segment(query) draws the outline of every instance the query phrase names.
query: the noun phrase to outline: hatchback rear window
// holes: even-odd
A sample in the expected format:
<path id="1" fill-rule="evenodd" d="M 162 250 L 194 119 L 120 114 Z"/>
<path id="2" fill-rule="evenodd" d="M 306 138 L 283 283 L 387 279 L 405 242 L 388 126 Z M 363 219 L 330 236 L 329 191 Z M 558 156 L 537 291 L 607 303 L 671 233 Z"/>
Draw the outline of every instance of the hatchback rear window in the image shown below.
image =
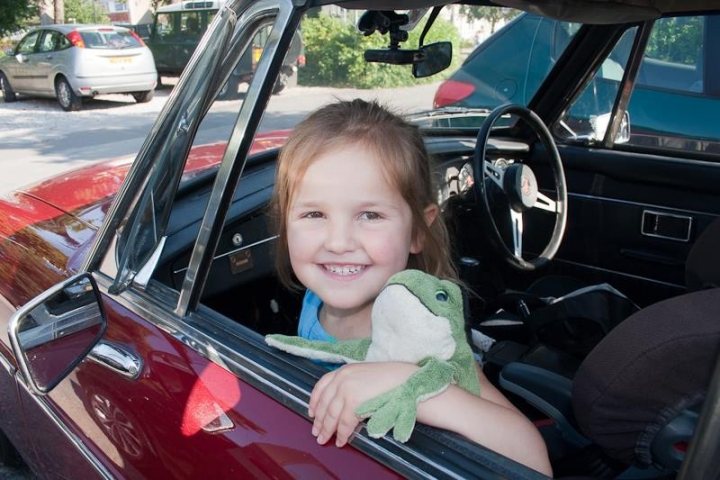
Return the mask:
<path id="1" fill-rule="evenodd" d="M 134 48 L 143 46 L 129 31 L 120 31 L 111 29 L 106 30 L 88 31 L 81 31 L 80 34 L 85 44 L 86 48 L 108 49 L 127 48 Z"/>

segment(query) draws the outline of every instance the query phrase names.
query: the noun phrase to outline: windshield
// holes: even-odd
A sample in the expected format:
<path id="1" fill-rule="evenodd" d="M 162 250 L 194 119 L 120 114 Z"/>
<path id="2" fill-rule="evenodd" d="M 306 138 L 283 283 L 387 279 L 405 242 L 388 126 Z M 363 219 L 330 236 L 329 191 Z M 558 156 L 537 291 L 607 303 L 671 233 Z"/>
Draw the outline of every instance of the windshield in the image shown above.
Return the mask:
<path id="1" fill-rule="evenodd" d="M 117 30 L 110 28 L 103 28 L 92 31 L 80 31 L 85 47 L 92 49 L 110 49 L 137 48 L 143 46 L 137 37 L 133 35 L 132 31 L 128 30 Z"/>
<path id="2" fill-rule="evenodd" d="M 422 78 L 414 78 L 411 66 L 366 62 L 364 56 L 367 50 L 387 49 L 390 37 L 377 32 L 364 36 L 357 28 L 365 12 L 330 6 L 312 10 L 302 18 L 298 32 L 292 42 L 259 129 L 254 151 L 283 144 L 280 132 L 291 129 L 311 111 L 336 99 L 364 98 L 377 100 L 424 128 L 477 128 L 491 109 L 508 102 L 527 105 L 578 29 L 578 24 L 550 20 L 508 8 L 450 5 L 443 8 L 424 38 L 423 45 L 446 41 L 452 43 L 452 59 L 449 67 L 437 74 Z M 266 29 L 257 32 L 250 48 L 245 52 L 200 126 L 183 181 L 188 181 L 218 162 L 223 148 L 216 146 L 214 155 L 207 145 L 227 142 L 233 127 L 230 117 L 242 104 L 265 44 L 267 33 Z M 410 25 L 421 16 L 400 45 L 402 49 L 417 49 L 421 36 L 430 16 L 429 11 L 406 12 Z"/>

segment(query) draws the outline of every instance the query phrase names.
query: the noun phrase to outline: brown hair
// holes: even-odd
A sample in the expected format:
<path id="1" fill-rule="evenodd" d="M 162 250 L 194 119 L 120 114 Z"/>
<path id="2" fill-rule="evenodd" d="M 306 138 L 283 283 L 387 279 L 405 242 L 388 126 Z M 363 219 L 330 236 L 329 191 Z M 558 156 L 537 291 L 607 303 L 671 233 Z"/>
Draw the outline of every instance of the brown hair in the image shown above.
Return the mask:
<path id="1" fill-rule="evenodd" d="M 351 101 L 341 101 L 327 105 L 317 110 L 297 125 L 279 155 L 272 206 L 278 234 L 276 265 L 280 280 L 291 289 L 299 287 L 293 276 L 289 258 L 287 236 L 287 214 L 297 185 L 313 160 L 326 151 L 338 145 L 359 144 L 372 149 L 377 158 L 382 159 L 385 172 L 389 180 L 398 190 L 411 209 L 413 222 L 413 239 L 420 235 L 423 240 L 422 252 L 409 256 L 408 268 L 416 268 L 442 278 L 457 279 L 457 274 L 450 260 L 448 231 L 440 215 L 429 225 L 426 224 L 424 210 L 429 206 L 435 204 L 430 159 L 419 130 L 377 103 L 356 99 Z"/>

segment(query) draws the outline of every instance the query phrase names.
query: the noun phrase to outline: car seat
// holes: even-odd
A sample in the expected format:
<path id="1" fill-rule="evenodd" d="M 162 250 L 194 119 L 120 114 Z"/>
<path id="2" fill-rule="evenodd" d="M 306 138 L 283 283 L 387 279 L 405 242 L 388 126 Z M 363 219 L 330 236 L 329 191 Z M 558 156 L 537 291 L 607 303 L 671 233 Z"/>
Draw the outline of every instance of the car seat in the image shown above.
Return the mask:
<path id="1" fill-rule="evenodd" d="M 720 353 L 720 322 L 716 319 L 720 308 L 720 287 L 677 296 L 647 307 L 630 316 L 600 341 L 580 365 L 573 377 L 569 377 L 544 366 L 533 365 L 530 357 L 506 364 L 500 374 L 500 386 L 517 395 L 554 420 L 552 428 L 544 431 L 557 475 L 587 475 L 617 478 L 637 478 L 639 469 L 647 479 L 671 475 L 679 470 L 697 423 L 699 411 Z M 562 459 L 575 458 L 593 447 L 599 452 L 593 463 L 584 458 L 582 467 Z M 576 471 L 593 464 L 594 471 Z"/>

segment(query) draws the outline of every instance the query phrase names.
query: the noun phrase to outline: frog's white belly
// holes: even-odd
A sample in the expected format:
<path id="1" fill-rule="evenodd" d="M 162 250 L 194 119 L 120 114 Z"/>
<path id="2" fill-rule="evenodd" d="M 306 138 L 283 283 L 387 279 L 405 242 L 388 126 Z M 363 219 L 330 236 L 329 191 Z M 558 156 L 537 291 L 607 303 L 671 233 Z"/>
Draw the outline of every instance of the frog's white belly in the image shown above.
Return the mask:
<path id="1" fill-rule="evenodd" d="M 449 360 L 455 351 L 456 343 L 453 339 L 449 319 L 435 315 L 414 295 L 402 285 L 392 285 L 385 288 L 375 300 L 372 312 L 372 341 L 367 353 L 366 361 L 385 361 L 389 360 L 416 363 L 428 357 L 433 357 L 443 360 Z"/>

